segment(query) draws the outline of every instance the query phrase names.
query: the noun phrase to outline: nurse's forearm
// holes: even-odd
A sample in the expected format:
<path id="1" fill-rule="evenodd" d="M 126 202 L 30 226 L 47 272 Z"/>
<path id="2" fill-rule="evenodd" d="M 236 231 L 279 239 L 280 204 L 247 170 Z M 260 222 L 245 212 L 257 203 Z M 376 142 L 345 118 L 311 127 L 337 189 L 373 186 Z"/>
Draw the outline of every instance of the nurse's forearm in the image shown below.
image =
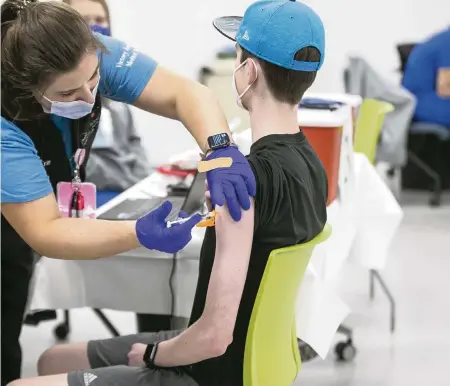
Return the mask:
<path id="1" fill-rule="evenodd" d="M 111 256 L 131 250 L 136 248 L 140 245 L 136 236 L 134 221 L 111 221 L 84 219 L 68 218 L 60 218 L 50 222 L 48 226 L 37 234 L 33 239 L 34 249 L 39 253 L 48 257 L 67 260 L 88 260 L 101 258 Z"/>
<path id="2" fill-rule="evenodd" d="M 178 118 L 195 138 L 200 148 L 205 151 L 207 144 L 207 138 L 212 135 L 226 132 L 230 133 L 226 118 L 219 104 L 217 99 L 212 91 L 199 83 L 193 82 L 187 82 L 185 87 L 180 88 L 180 91 L 177 95 L 176 102 L 176 109 Z"/>
<path id="3" fill-rule="evenodd" d="M 46 196 L 33 201 L 22 203 L 3 203 L 1 209 L 2 213 L 10 224 L 30 247 L 43 256 L 71 260 L 95 259 L 114 255 L 134 249 L 140 245 L 137 238 L 134 221 L 107 221 L 87 219 L 67 218 L 61 217 L 54 194 L 50 193 Z"/>

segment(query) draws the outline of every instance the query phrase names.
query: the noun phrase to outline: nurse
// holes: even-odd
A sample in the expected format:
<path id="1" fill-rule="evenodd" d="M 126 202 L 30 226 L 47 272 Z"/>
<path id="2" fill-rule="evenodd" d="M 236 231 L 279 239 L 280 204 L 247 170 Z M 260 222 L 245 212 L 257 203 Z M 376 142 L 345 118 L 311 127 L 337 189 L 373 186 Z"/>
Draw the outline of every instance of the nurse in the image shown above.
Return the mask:
<path id="1" fill-rule="evenodd" d="M 64 259 L 95 259 L 121 253 L 140 246 L 171 253 L 181 250 L 191 239 L 191 230 L 200 219 L 196 217 L 182 225 L 167 229 L 165 219 L 172 207 L 168 202 L 136 222 L 117 222 L 61 217 L 55 197 L 56 185 L 62 181 L 72 181 L 76 163 L 82 179 L 100 117 L 101 97 L 131 104 L 149 112 L 181 121 L 194 137 L 207 160 L 225 157 L 232 158 L 232 167 L 213 169 L 206 174 L 213 204 L 227 206 L 233 218 L 238 222 L 242 210 L 250 207 L 249 195 L 255 195 L 255 179 L 247 160 L 230 141 L 228 125 L 212 92 L 201 85 L 172 73 L 135 49 L 113 38 L 93 33 L 80 14 L 64 3 L 27 0 L 5 0 L 1 7 L 1 82 L 2 86 L 1 115 L 1 197 L 2 227 L 1 252 L 2 276 L 2 385 L 20 377 L 21 354 L 19 338 L 34 260 L 32 250 L 49 257 Z M 76 157 L 79 149 L 84 149 L 86 156 L 83 161 Z"/>

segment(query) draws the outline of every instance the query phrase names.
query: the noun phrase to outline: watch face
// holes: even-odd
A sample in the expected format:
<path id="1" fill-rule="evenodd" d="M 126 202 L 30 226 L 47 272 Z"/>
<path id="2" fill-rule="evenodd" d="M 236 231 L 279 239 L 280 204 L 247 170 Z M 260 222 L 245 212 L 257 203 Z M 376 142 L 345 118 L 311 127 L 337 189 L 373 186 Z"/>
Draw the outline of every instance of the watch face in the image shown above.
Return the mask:
<path id="1" fill-rule="evenodd" d="M 222 134 L 217 134 L 209 137 L 208 140 L 209 147 L 212 149 L 216 149 L 228 146 L 230 143 L 229 137 L 227 133 L 220 133 Z"/>

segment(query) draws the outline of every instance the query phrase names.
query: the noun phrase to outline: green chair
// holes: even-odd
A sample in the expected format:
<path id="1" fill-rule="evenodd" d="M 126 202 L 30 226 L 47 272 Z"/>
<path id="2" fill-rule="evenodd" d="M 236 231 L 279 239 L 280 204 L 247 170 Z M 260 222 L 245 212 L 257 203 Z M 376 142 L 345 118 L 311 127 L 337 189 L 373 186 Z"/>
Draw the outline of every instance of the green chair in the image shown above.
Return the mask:
<path id="1" fill-rule="evenodd" d="M 327 224 L 321 233 L 308 243 L 274 250 L 270 254 L 254 305 L 247 335 L 244 358 L 244 386 L 288 386 L 292 384 L 300 370 L 301 364 L 296 332 L 295 313 L 295 308 L 298 290 L 303 278 L 315 246 L 327 239 L 331 233 L 331 227 Z"/>
<path id="2" fill-rule="evenodd" d="M 384 120 L 386 114 L 394 110 L 394 107 L 388 103 L 372 99 L 364 99 L 360 109 L 355 132 L 354 151 L 364 154 L 372 164 L 375 164 L 376 158 L 376 151 L 379 138 L 382 128 Z M 374 299 L 375 279 L 379 282 L 389 301 L 391 310 L 390 321 L 390 330 L 394 333 L 396 321 L 396 304 L 393 296 L 378 270 L 370 270 L 370 298 Z"/>
<path id="3" fill-rule="evenodd" d="M 365 154 L 371 163 L 374 164 L 376 155 L 377 146 L 384 120 L 386 114 L 394 110 L 394 106 L 388 103 L 372 99 L 365 99 L 361 104 L 357 121 L 354 140 L 354 151 Z"/>

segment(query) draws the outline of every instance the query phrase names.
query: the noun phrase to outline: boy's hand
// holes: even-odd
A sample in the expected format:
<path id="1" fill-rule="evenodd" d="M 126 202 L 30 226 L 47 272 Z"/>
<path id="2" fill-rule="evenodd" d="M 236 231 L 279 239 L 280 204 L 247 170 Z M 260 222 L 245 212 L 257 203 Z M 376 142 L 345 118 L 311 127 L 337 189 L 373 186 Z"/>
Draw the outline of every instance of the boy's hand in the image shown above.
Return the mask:
<path id="1" fill-rule="evenodd" d="M 143 358 L 148 345 L 144 344 L 136 343 L 138 344 L 133 344 L 131 350 L 128 354 L 128 365 L 134 367 L 141 367 L 145 365 Z"/>

